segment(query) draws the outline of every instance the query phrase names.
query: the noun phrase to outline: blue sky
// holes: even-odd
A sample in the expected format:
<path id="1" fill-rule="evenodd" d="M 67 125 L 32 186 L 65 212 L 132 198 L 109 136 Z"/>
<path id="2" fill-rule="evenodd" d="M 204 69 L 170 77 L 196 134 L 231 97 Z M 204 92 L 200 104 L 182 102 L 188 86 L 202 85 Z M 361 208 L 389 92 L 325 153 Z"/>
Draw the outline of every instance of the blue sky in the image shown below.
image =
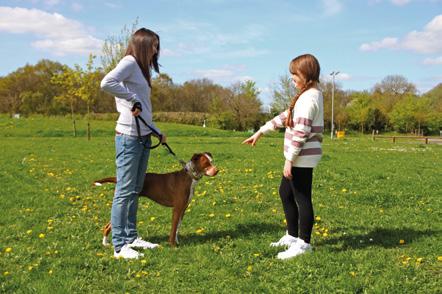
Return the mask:
<path id="1" fill-rule="evenodd" d="M 70 65 L 86 63 L 88 53 L 92 52 L 99 55 L 103 40 L 108 36 L 117 34 L 125 24 L 131 24 L 139 16 L 139 24 L 160 33 L 162 50 L 160 60 L 162 71 L 170 75 L 177 84 L 188 80 L 205 77 L 226 86 L 238 81 L 250 79 L 255 81 L 262 92 L 261 98 L 265 104 L 271 102 L 270 93 L 279 76 L 287 73 L 288 64 L 291 59 L 303 53 L 313 53 L 321 63 L 323 78 L 329 78 L 329 73 L 337 70 L 341 72 L 336 78 L 344 90 L 359 90 L 370 89 L 387 75 L 394 74 L 403 75 L 423 93 L 442 82 L 442 0 L 316 0 L 312 1 L 266 0 L 172 0 L 140 1 L 100 0 L 83 1 L 45 0 L 0 0 L 0 7 L 0 66 L 0 75 L 5 75 L 28 63 L 33 64 L 44 57 Z"/>

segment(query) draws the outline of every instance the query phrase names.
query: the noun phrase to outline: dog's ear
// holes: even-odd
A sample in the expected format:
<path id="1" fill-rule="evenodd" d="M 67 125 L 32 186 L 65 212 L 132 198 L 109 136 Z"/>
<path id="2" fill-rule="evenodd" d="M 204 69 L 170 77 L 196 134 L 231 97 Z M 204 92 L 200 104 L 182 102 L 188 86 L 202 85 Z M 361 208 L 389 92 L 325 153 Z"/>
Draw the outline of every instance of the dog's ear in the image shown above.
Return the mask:
<path id="1" fill-rule="evenodd" d="M 198 161 L 202 154 L 198 153 L 196 153 L 192 156 L 191 161 L 194 162 Z"/>

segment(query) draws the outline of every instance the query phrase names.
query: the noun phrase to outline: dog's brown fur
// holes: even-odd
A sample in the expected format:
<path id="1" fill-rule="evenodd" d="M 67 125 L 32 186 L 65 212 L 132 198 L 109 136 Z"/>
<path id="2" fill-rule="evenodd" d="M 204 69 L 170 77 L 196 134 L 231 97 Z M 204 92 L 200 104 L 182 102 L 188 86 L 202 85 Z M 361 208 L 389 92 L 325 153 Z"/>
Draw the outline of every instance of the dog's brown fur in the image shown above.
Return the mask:
<path id="1" fill-rule="evenodd" d="M 176 246 L 177 242 L 177 232 L 187 207 L 193 194 L 193 187 L 196 183 L 203 175 L 210 176 L 215 176 L 218 172 L 217 168 L 212 163 L 212 157 L 209 152 L 194 154 L 190 161 L 186 166 L 193 169 L 193 173 L 185 168 L 174 172 L 163 174 L 147 173 L 145 177 L 144 184 L 139 196 L 145 196 L 158 203 L 164 206 L 173 207 L 172 218 L 172 226 L 169 238 L 169 242 L 171 246 Z M 111 230 L 111 223 L 109 222 L 103 229 L 103 244 L 107 245 L 107 238 Z M 117 181 L 115 177 L 111 177 L 95 181 L 95 185 L 111 182 L 116 183 Z"/>

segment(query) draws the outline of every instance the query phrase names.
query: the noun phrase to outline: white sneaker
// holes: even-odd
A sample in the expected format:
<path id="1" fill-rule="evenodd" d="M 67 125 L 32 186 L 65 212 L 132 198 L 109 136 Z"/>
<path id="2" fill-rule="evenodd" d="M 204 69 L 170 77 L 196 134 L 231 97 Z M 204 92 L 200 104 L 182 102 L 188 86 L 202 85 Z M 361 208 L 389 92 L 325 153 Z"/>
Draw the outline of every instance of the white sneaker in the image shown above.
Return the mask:
<path id="1" fill-rule="evenodd" d="M 138 252 L 128 247 L 128 244 L 126 244 L 121 248 L 120 252 L 118 252 L 114 251 L 114 258 L 133 259 L 137 259 L 140 257 L 144 256 L 144 254 Z"/>
<path id="2" fill-rule="evenodd" d="M 129 248 L 138 248 L 147 249 L 151 249 L 155 248 L 159 246 L 159 244 L 157 244 L 142 240 L 142 238 L 141 237 L 137 237 L 132 243 L 128 244 L 127 244 Z"/>
<path id="3" fill-rule="evenodd" d="M 273 242 L 269 245 L 272 247 L 289 246 L 294 243 L 299 242 L 297 241 L 302 239 L 300 239 L 292 236 L 287 233 L 277 242 Z"/>
<path id="4" fill-rule="evenodd" d="M 313 251 L 312 250 L 312 246 L 301 239 L 300 239 L 295 243 L 291 244 L 289 248 L 285 251 L 278 253 L 277 258 L 280 259 L 284 260 L 285 259 L 289 259 L 302 254 Z"/>

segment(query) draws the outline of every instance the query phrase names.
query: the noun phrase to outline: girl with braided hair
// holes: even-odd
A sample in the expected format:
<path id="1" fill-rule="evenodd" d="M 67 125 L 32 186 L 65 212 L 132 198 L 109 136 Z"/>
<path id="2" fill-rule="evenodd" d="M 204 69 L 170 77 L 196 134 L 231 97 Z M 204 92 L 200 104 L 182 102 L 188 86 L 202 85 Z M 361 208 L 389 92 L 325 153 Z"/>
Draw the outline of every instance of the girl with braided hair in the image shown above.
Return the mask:
<path id="1" fill-rule="evenodd" d="M 320 74 L 320 66 L 318 61 L 312 54 L 304 54 L 293 59 L 290 63 L 289 68 L 294 84 L 298 91 L 296 96 L 292 99 L 289 108 L 268 122 L 242 143 L 254 146 L 262 135 L 279 128 L 285 128 L 284 149 L 285 162 L 279 192 L 283 207 L 287 224 L 287 232 L 280 240 L 270 244 L 275 247 L 283 246 L 288 249 L 277 254 L 278 259 L 288 259 L 312 250 L 310 241 L 314 220 L 314 216 L 311 196 L 313 168 L 317 166 L 322 156 L 322 151 L 321 147 L 323 127 L 323 98 L 318 86 Z"/>

